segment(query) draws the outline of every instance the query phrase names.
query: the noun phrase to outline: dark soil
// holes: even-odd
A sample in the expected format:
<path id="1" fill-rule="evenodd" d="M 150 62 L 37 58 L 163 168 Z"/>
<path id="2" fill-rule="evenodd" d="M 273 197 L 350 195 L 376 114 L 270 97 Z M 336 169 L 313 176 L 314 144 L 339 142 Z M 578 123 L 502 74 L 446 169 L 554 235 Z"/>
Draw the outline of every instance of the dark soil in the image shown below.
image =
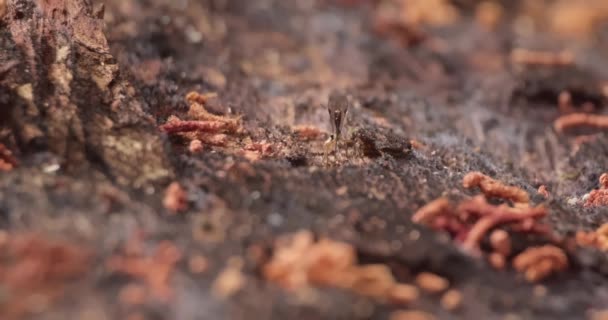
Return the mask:
<path id="1" fill-rule="evenodd" d="M 106 0 L 103 26 L 73 18 L 71 9 L 63 13 L 68 24 L 41 23 L 45 28 L 23 31 L 26 39 L 21 44 L 15 38 L 17 22 L 48 18 L 62 10 L 40 9 L 38 2 L 60 9 L 76 2 L 91 17 L 101 17 L 98 5 L 76 0 L 31 1 L 7 0 L 8 10 L 0 24 L 0 142 L 12 150 L 19 166 L 0 175 L 0 229 L 13 234 L 30 232 L 79 244 L 94 252 L 89 273 L 68 282 L 60 298 L 38 306 L 23 319 L 141 319 L 260 319 L 387 319 L 392 311 L 402 309 L 336 289 L 318 288 L 312 301 L 303 301 L 264 279 L 252 251 L 259 247 L 268 254 L 276 237 L 303 229 L 353 244 L 362 263 L 388 263 L 399 280 L 410 283 L 415 273 L 426 270 L 446 277 L 464 296 L 462 308 L 455 313 L 442 310 L 438 296 L 424 294 L 409 309 L 424 310 L 442 319 L 585 319 L 592 311 L 608 308 L 608 255 L 587 248 L 571 252 L 571 268 L 538 284 L 529 284 L 513 270 L 497 271 L 481 259 L 466 255 L 446 236 L 409 222 L 411 216 L 419 207 L 444 194 L 456 201 L 476 193 L 461 187 L 464 174 L 478 170 L 507 184 L 528 190 L 534 204 L 545 203 L 550 210 L 548 219 L 559 236 L 568 236 L 579 230 L 591 230 L 608 221 L 608 207 L 583 208 L 580 198 L 598 186 L 598 177 L 608 169 L 608 136 L 600 132 L 555 133 L 553 122 L 560 114 L 556 101 L 563 90 L 570 90 L 575 105 L 593 101 L 599 114 L 606 104 L 601 82 L 608 77 L 608 47 L 602 42 L 606 29 L 598 27 L 594 40 L 564 39 L 546 30 L 524 35 L 514 31 L 515 18 L 522 9 L 521 1 L 505 1 L 505 17 L 495 31 L 486 31 L 475 22 L 475 1 L 455 1 L 462 17 L 450 26 L 425 28 L 426 40 L 409 46 L 373 32 L 375 1 L 298 1 L 264 0 L 136 1 Z M 136 279 L 109 272 L 106 261 L 139 232 L 144 232 L 146 253 L 163 240 L 169 240 L 183 253 L 170 278 L 174 296 L 169 302 L 149 297 L 142 305 L 130 306 L 119 301 L 119 290 Z M 228 147 L 204 146 L 202 153 L 188 153 L 188 140 L 167 136 L 157 128 L 173 114 L 185 119 L 188 107 L 184 97 L 189 92 L 217 92 L 219 98 L 207 107 L 211 113 L 242 116 L 245 133 Z M 323 164 L 323 136 L 310 140 L 299 139 L 291 128 L 307 124 L 328 132 L 327 95 L 337 89 L 347 89 L 357 102 L 349 112 L 348 131 L 357 141 Z M 510 50 L 520 47 L 553 51 L 572 50 L 576 62 L 569 66 L 521 67 L 510 63 Z M 222 300 L 211 289 L 216 278 L 234 256 L 243 259 L 246 282 L 237 294 Z M 64 88 L 49 79 L 53 52 L 65 43 L 71 48 L 65 67 L 73 72 L 73 81 Z M 166 186 L 177 180 L 187 192 L 188 210 L 171 215 L 162 202 Z M 270 143 L 273 151 L 254 161 L 241 151 L 249 141 Z M 189 272 L 188 259 L 196 254 L 206 257 L 210 269 L 201 275 Z M 33 83 L 33 103 L 18 95 L 17 86 Z M 583 133 L 597 135 L 592 142 L 576 145 L 573 138 Z M 11 299 L 0 280 L 0 306 Z M 548 201 L 535 191 L 545 184 L 552 195 Z M 106 49 L 86 40 L 107 37 Z M 29 40 L 35 53 L 31 60 L 25 49 Z M 411 139 L 425 147 L 410 146 Z"/>

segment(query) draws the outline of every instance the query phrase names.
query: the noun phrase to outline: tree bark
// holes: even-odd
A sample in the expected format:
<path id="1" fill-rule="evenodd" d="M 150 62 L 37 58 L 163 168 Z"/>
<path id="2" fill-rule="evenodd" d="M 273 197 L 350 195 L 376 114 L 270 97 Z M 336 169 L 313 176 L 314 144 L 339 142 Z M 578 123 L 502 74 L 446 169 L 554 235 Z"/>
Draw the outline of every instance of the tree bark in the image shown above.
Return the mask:
<path id="1" fill-rule="evenodd" d="M 25 156 L 42 151 L 49 151 L 58 156 L 64 169 L 68 171 L 95 169 L 100 170 L 120 183 L 139 186 L 147 182 L 170 177 L 172 173 L 165 149 L 165 144 L 153 118 L 142 110 L 142 104 L 134 88 L 121 76 L 119 67 L 111 54 L 103 30 L 103 7 L 94 8 L 88 0 L 0 0 L 0 127 L 10 135 L 18 154 Z"/>

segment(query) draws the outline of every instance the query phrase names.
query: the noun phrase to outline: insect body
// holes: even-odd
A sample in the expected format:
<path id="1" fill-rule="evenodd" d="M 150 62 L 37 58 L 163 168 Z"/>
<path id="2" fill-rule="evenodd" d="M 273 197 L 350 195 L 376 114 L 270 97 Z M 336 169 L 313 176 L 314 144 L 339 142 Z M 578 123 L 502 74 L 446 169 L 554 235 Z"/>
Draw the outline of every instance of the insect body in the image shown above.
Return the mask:
<path id="1" fill-rule="evenodd" d="M 330 94 L 327 105 L 332 131 L 332 133 L 324 145 L 324 156 L 325 162 L 327 162 L 329 150 L 333 148 L 335 153 L 337 154 L 340 140 L 345 123 L 349 107 L 351 103 L 349 96 L 340 92 L 335 91 Z"/>

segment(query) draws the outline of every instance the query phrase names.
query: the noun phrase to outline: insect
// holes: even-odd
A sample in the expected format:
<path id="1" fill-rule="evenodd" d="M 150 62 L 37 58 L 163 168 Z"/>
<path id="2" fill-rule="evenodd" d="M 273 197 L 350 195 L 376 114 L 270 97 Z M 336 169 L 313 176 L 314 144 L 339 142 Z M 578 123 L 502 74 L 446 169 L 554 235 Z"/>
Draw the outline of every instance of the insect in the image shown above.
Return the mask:
<path id="1" fill-rule="evenodd" d="M 351 102 L 350 96 L 341 92 L 335 91 L 330 94 L 327 105 L 332 131 L 332 133 L 324 144 L 324 161 L 327 162 L 329 153 L 333 146 L 333 148 L 335 153 L 337 154 L 342 133 L 346 120 L 347 115 Z"/>

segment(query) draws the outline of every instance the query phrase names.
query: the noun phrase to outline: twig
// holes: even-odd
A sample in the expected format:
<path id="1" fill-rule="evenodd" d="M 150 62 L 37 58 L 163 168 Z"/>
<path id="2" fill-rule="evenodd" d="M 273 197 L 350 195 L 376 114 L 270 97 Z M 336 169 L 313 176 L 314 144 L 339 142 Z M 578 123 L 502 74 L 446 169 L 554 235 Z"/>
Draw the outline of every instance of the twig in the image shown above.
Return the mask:
<path id="1" fill-rule="evenodd" d="M 189 121 L 179 120 L 174 120 L 160 126 L 161 130 L 169 134 L 173 134 L 177 133 L 197 131 L 202 132 L 208 132 L 213 133 L 225 131 L 230 132 L 237 130 L 232 124 L 224 122 L 210 121 L 197 121 L 193 120 Z"/>

